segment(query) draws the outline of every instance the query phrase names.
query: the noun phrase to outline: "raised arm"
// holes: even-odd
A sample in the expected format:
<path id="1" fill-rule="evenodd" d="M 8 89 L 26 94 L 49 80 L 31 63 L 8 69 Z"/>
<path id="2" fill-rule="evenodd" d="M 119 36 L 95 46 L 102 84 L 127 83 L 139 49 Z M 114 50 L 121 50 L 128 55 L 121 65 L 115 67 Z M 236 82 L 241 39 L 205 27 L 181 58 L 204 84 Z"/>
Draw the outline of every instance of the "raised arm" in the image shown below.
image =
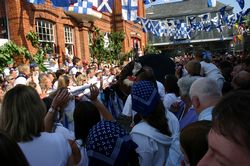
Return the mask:
<path id="1" fill-rule="evenodd" d="M 61 108 L 63 108 L 68 102 L 70 98 L 70 94 L 67 89 L 62 89 L 58 91 L 56 95 L 53 99 L 51 106 L 45 117 L 44 121 L 45 131 L 48 132 L 52 132 L 54 124 L 54 122 L 55 122 L 60 109 Z"/>
<path id="2" fill-rule="evenodd" d="M 97 98 L 99 94 L 99 90 L 95 85 L 91 85 L 93 86 L 90 86 L 90 96 L 88 97 L 91 101 L 96 107 L 100 113 L 103 118 L 103 119 L 108 120 L 113 120 L 113 116 L 112 115 L 106 108 Z"/>

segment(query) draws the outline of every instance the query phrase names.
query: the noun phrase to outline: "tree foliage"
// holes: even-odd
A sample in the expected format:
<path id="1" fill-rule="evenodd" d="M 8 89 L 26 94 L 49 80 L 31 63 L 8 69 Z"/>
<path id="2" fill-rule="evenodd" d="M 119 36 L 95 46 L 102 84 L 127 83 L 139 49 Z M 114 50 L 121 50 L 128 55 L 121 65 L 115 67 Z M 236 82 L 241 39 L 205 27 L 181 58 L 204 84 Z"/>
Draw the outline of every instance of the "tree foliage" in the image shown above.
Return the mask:
<path id="1" fill-rule="evenodd" d="M 144 50 L 144 54 L 146 55 L 147 54 L 160 54 L 161 52 L 161 50 L 160 50 L 155 47 L 151 45 L 147 45 Z"/>
<path id="2" fill-rule="evenodd" d="M 92 44 L 90 48 L 90 51 L 93 59 L 97 59 L 98 65 L 103 62 L 119 64 L 121 50 L 122 48 L 122 43 L 125 37 L 124 32 L 111 32 L 109 35 L 109 43 L 107 47 L 105 47 L 105 45 L 104 34 L 98 29 L 96 29 L 94 33 L 94 37 L 95 36 L 92 42 Z"/>
<path id="3" fill-rule="evenodd" d="M 108 51 L 109 55 L 109 59 L 110 63 L 120 63 L 119 60 L 122 59 L 121 56 L 122 43 L 125 37 L 125 36 L 124 32 L 112 32 L 111 34 L 110 32 L 109 40 Z"/>
<path id="4" fill-rule="evenodd" d="M 33 47 L 37 49 L 37 51 L 32 57 L 30 60 L 32 62 L 38 63 L 36 64 L 38 65 L 40 70 L 43 71 L 47 71 L 47 69 L 44 65 L 44 54 L 46 54 L 50 52 L 51 52 L 52 48 L 50 48 L 48 44 L 46 44 L 43 46 L 39 40 L 39 38 L 36 32 L 31 32 L 33 31 L 29 32 L 26 36 L 27 40 L 29 40 L 31 43 Z"/>
<path id="5" fill-rule="evenodd" d="M 97 59 L 98 64 L 98 66 L 101 62 L 106 61 L 107 57 L 107 49 L 106 51 L 104 44 L 105 46 L 104 35 L 99 31 L 101 30 L 97 29 L 94 32 L 94 34 L 95 38 L 93 39 L 92 44 L 90 47 L 90 51 L 93 59 Z"/>
<path id="6" fill-rule="evenodd" d="M 250 34 L 250 12 L 247 16 L 246 21 L 246 25 L 248 30 L 248 34 Z"/>
<path id="7" fill-rule="evenodd" d="M 1 73 L 6 66 L 7 68 L 7 65 L 8 61 L 12 61 L 18 56 L 24 56 L 26 60 L 30 59 L 31 56 L 29 52 L 25 47 L 21 46 L 21 47 L 16 45 L 16 44 L 10 41 L 10 42 L 5 43 L 4 45 L 0 47 L 0 71 Z"/>

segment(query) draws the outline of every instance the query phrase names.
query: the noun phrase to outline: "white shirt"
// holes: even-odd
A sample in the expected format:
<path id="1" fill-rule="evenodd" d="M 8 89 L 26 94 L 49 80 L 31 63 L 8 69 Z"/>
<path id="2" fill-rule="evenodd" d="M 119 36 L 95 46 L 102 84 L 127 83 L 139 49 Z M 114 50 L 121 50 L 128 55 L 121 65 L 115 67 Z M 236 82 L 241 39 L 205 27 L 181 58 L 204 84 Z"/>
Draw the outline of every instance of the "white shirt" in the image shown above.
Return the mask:
<path id="1" fill-rule="evenodd" d="M 173 137 L 170 137 L 166 135 L 164 135 L 154 128 L 149 125 L 145 122 L 141 122 L 135 126 L 132 130 L 130 134 L 131 134 L 132 139 L 138 146 L 135 151 L 139 154 L 139 161 L 140 165 L 145 166 L 149 166 L 153 165 L 158 166 L 164 166 L 167 161 L 168 156 L 169 158 L 169 150 L 173 140 Z"/>
<path id="2" fill-rule="evenodd" d="M 4 72 L 4 76 L 9 76 L 10 74 L 10 70 L 8 66 L 7 68 L 5 68 L 3 72 Z"/>
<path id="3" fill-rule="evenodd" d="M 198 117 L 198 121 L 206 120 L 210 120 L 211 122 L 212 118 L 212 113 L 214 106 L 210 106 L 212 107 L 209 107 L 205 109 L 200 113 Z"/>
<path id="4" fill-rule="evenodd" d="M 86 148 L 83 146 L 82 145 L 82 140 L 76 140 L 76 143 L 80 151 L 81 155 L 81 159 L 79 163 L 78 162 L 77 166 L 88 166 L 89 161 Z"/>
<path id="5" fill-rule="evenodd" d="M 75 67 L 74 67 L 70 70 L 70 74 L 75 75 L 78 71 L 79 70 Z"/>
<path id="6" fill-rule="evenodd" d="M 205 77 L 206 77 L 216 80 L 220 78 L 224 78 L 221 73 L 219 69 L 212 63 L 207 63 L 203 61 L 199 63 L 201 64 L 201 66 L 204 71 Z"/>
<path id="7" fill-rule="evenodd" d="M 131 94 L 129 94 L 124 105 L 123 109 L 122 114 L 127 116 L 132 117 L 136 114 L 136 112 L 132 110 L 132 101 Z"/>
<path id="8" fill-rule="evenodd" d="M 161 82 L 157 81 L 156 80 L 158 92 L 162 100 L 163 100 L 163 99 L 165 95 L 165 88 L 163 84 Z"/>
<path id="9" fill-rule="evenodd" d="M 28 82 L 26 78 L 24 77 L 20 77 L 16 78 L 14 82 L 14 86 L 19 85 L 17 84 L 27 85 Z"/>
<path id="10" fill-rule="evenodd" d="M 42 132 L 40 137 L 34 137 L 32 141 L 26 142 L 20 142 L 18 143 L 26 158 L 31 166 L 63 166 L 67 165 L 68 159 L 70 156 L 72 152 L 71 153 L 71 148 L 68 142 L 61 134 L 53 133 Z"/>
<path id="11" fill-rule="evenodd" d="M 173 93 L 168 93 L 164 96 L 163 103 L 166 110 L 170 110 L 171 105 L 179 100 L 179 98 Z"/>

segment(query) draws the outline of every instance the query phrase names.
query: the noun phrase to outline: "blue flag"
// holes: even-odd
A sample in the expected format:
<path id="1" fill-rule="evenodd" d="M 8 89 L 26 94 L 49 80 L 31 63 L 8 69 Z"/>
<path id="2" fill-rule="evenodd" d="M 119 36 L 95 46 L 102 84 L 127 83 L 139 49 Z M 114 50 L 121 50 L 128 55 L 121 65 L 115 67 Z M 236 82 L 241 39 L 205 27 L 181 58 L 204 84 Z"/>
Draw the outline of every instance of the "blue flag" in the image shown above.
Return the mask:
<path id="1" fill-rule="evenodd" d="M 78 1 L 76 0 L 51 0 L 53 5 L 57 7 L 66 7 L 71 5 L 72 4 L 76 3 Z"/>
<path id="2" fill-rule="evenodd" d="M 93 1 L 93 6 L 96 6 L 97 10 L 97 11 L 104 12 L 112 13 L 113 11 L 113 5 L 114 1 L 113 3 L 114 0 L 96 0 L 95 3 Z"/>
<path id="3" fill-rule="evenodd" d="M 225 6 L 219 9 L 219 10 L 222 17 L 224 17 L 226 8 L 228 6 Z"/>
<path id="4" fill-rule="evenodd" d="M 243 10 L 243 9 L 245 5 L 245 1 L 243 0 L 236 0 L 238 3 L 241 9 Z"/>
<path id="5" fill-rule="evenodd" d="M 122 15 L 124 20 L 128 20 L 132 21 L 137 19 L 138 2 L 138 0 L 122 0 Z"/>
<path id="6" fill-rule="evenodd" d="M 216 0 L 208 0 L 207 3 L 207 4 L 209 8 L 217 6 L 216 5 Z"/>
<path id="7" fill-rule="evenodd" d="M 144 4 L 149 4 L 155 1 L 156 0 L 144 0 Z"/>
<path id="8" fill-rule="evenodd" d="M 35 4 L 44 4 L 45 2 L 45 0 L 26 0 L 30 3 Z"/>

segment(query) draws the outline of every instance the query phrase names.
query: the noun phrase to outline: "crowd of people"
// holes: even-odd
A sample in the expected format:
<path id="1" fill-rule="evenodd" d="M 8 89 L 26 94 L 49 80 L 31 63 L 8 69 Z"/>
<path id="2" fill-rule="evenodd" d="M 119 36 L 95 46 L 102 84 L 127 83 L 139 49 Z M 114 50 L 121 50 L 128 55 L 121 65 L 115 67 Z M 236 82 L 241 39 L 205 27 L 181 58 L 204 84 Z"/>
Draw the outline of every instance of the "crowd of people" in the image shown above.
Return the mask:
<path id="1" fill-rule="evenodd" d="M 48 70 L 42 73 L 37 64 L 23 64 L 14 67 L 11 60 L 2 75 L 2 83 L 0 95 L 0 146 L 1 160 L 12 165 L 84 165 L 103 166 L 107 165 L 178 166 L 250 165 L 250 121 L 250 110 L 248 106 L 250 99 L 250 56 L 234 56 L 230 55 L 216 56 L 207 51 L 202 51 L 192 56 L 177 57 L 174 59 L 176 66 L 176 73 L 166 75 L 162 80 L 157 80 L 153 69 L 148 66 L 143 66 L 138 62 L 130 62 L 131 70 L 110 64 L 102 64 L 93 63 L 89 65 L 83 63 L 79 58 L 75 57 L 64 66 L 60 68 L 54 63 L 50 64 L 46 60 L 45 65 Z"/>

